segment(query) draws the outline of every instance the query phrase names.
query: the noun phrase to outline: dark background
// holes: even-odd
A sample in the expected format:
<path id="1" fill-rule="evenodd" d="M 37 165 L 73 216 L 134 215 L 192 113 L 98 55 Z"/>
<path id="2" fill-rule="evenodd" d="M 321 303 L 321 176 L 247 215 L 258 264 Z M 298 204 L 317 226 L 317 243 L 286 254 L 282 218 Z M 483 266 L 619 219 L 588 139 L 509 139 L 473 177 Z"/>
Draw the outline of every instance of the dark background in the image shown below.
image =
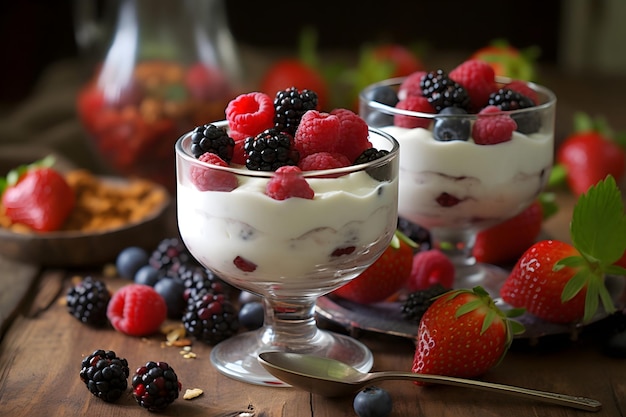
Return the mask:
<path id="1" fill-rule="evenodd" d="M 281 1 L 263 2 L 259 1 L 225 0 L 230 27 L 237 42 L 254 47 L 277 47 L 295 51 L 300 30 L 306 26 L 314 27 L 318 34 L 318 48 L 323 49 L 337 49 L 356 48 L 364 42 L 390 41 L 407 44 L 424 43 L 432 50 L 454 50 L 471 51 L 485 45 L 495 38 L 503 38 L 519 48 L 536 45 L 541 48 L 541 61 L 553 62 L 557 59 L 560 1 L 528 0 L 521 2 L 485 1 L 455 1 L 451 0 L 425 1 L 386 0 L 384 9 L 371 6 L 374 2 L 352 1 L 319 1 L 315 2 Z M 78 52 L 73 31 L 73 0 L 20 0 L 0 2 L 0 35 L 5 49 L 3 63 L 0 67 L 0 104 L 13 104 L 27 97 L 33 85 L 46 66 L 55 61 L 77 56 Z"/>

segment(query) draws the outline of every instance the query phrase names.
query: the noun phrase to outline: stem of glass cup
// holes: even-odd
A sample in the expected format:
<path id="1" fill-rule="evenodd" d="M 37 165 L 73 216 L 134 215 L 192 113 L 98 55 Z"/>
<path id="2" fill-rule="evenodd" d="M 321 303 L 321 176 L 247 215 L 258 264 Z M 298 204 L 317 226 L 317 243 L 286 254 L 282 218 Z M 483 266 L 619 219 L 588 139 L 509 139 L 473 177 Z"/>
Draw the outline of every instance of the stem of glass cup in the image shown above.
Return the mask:
<path id="1" fill-rule="evenodd" d="M 316 302 L 316 298 L 314 297 L 291 299 L 280 299 L 269 297 L 263 297 L 265 310 L 264 321 L 264 328 L 261 336 L 263 344 L 274 346 L 278 349 L 283 350 L 297 350 L 305 347 L 314 345 L 315 339 L 319 336 L 319 332 L 314 315 Z"/>

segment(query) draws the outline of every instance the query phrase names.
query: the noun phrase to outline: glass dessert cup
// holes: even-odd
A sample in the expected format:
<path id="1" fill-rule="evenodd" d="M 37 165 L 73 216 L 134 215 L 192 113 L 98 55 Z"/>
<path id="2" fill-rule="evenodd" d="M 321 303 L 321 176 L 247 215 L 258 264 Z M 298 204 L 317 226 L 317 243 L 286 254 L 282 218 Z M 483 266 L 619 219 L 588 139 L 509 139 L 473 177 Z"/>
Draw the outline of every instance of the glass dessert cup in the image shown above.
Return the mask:
<path id="1" fill-rule="evenodd" d="M 258 362 L 258 353 L 275 350 L 311 354 L 338 359 L 364 371 L 370 369 L 373 363 L 372 353 L 360 342 L 348 336 L 318 329 L 314 315 L 316 299 L 353 279 L 376 260 L 389 244 L 396 228 L 398 188 L 398 144 L 390 135 L 370 129 L 370 140 L 376 148 L 388 150 L 389 154 L 373 162 L 330 170 L 305 172 L 304 177 L 316 194 L 313 199 L 293 198 L 274 200 L 265 194 L 265 188 L 273 173 L 211 165 L 195 160 L 190 150 L 191 135 L 185 135 L 176 142 L 177 178 L 177 213 L 180 235 L 191 254 L 203 265 L 234 286 L 261 295 L 265 304 L 264 326 L 259 330 L 240 333 L 216 345 L 211 351 L 211 362 L 223 374 L 245 382 L 271 386 L 289 386 L 268 373 Z M 236 178 L 238 186 L 230 191 L 200 191 L 191 177 L 199 170 L 208 170 Z"/>
<path id="2" fill-rule="evenodd" d="M 527 84 L 537 93 L 537 106 L 506 112 L 516 121 L 518 128 L 510 141 L 488 145 L 475 144 L 471 137 L 466 140 L 434 140 L 433 130 L 436 123 L 462 123 L 471 128 L 479 116 L 475 114 L 454 114 L 442 115 L 401 110 L 374 100 L 380 89 L 398 91 L 403 78 L 386 80 L 369 86 L 360 93 L 360 115 L 371 126 L 391 134 L 400 144 L 399 196 L 398 209 L 400 217 L 428 230 L 430 234 L 432 246 L 441 249 L 454 263 L 456 270 L 454 286 L 458 288 L 469 288 L 480 285 L 493 295 L 498 296 L 500 286 L 508 275 L 508 271 L 496 266 L 476 262 L 472 254 L 474 243 L 478 232 L 509 219 L 527 208 L 545 187 L 552 167 L 554 151 L 554 125 L 556 97 L 550 90 L 532 83 Z M 396 127 L 393 121 L 401 118 L 411 127 Z M 509 80 L 497 78 L 502 88 Z"/>

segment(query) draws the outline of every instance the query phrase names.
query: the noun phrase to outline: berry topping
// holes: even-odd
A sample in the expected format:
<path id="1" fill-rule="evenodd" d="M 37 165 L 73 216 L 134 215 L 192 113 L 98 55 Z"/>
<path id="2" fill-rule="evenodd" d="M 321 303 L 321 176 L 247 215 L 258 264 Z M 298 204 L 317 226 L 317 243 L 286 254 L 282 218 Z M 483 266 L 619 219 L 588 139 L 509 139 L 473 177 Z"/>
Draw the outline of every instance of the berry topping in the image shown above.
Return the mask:
<path id="1" fill-rule="evenodd" d="M 247 156 L 246 162 L 246 166 L 249 170 L 264 171 L 275 171 L 280 167 L 290 165 L 297 165 L 300 156 L 293 146 L 293 139 L 291 135 L 285 132 L 280 131 L 276 128 L 272 128 L 264 131 L 254 137 L 247 138 L 244 143 L 244 150 Z"/>
<path id="2" fill-rule="evenodd" d="M 463 200 L 450 194 L 446 192 L 442 192 L 436 199 L 436 201 L 440 206 L 445 207 L 452 207 L 458 204 L 463 201 Z"/>
<path id="3" fill-rule="evenodd" d="M 385 156 L 389 153 L 387 150 L 379 150 L 375 148 L 370 148 L 363 151 L 356 159 L 354 165 L 362 164 L 371 162 L 381 158 Z M 373 178 L 379 181 L 385 181 L 390 179 L 391 175 L 390 170 L 388 166 L 380 166 L 378 167 L 372 167 L 367 169 L 367 173 Z"/>
<path id="4" fill-rule="evenodd" d="M 448 289 L 452 288 L 455 274 L 455 269 L 453 264 L 450 260 L 444 253 L 437 249 L 429 249 L 431 250 L 421 251 L 416 253 L 413 258 L 411 274 L 407 284 L 409 291 L 425 290 L 436 284 L 439 284 Z"/>
<path id="5" fill-rule="evenodd" d="M 129 375 L 129 367 L 126 359 L 117 357 L 115 351 L 107 351 L 100 349 L 95 351 L 81 362 L 80 378 L 92 394 L 106 402 L 115 402 L 127 389 L 127 379 Z"/>
<path id="6" fill-rule="evenodd" d="M 477 111 L 486 105 L 490 96 L 497 88 L 495 81 L 495 73 L 492 67 L 484 61 L 475 60 L 466 60 L 449 73 L 450 78 L 463 87 L 468 93 L 470 100 L 470 106 L 472 110 Z"/>
<path id="7" fill-rule="evenodd" d="M 198 340 L 210 345 L 214 345 L 236 334 L 239 329 L 238 314 L 233 304 L 222 294 L 215 294 L 209 291 L 203 291 L 192 296 L 188 301 L 187 308 L 182 320 L 187 332 Z"/>
<path id="8" fill-rule="evenodd" d="M 503 111 L 517 110 L 534 106 L 533 101 L 524 95 L 518 92 L 508 88 L 502 88 L 491 94 L 488 99 L 488 105 L 494 106 Z"/>
<path id="9" fill-rule="evenodd" d="M 330 112 L 339 118 L 339 140 L 332 145 L 332 149 L 336 152 L 346 155 L 349 160 L 353 161 L 364 151 L 372 146 L 369 140 L 369 133 L 367 124 L 364 120 L 352 111 L 345 109 L 335 109 Z"/>
<path id="10" fill-rule="evenodd" d="M 83 323 L 95 326 L 101 326 L 108 323 L 106 312 L 108 304 L 111 298 L 111 295 L 104 282 L 92 278 L 88 276 L 79 283 L 69 289 L 66 295 L 66 301 L 68 310 L 70 314 Z"/>
<path id="11" fill-rule="evenodd" d="M 256 264 L 240 256 L 237 256 L 233 261 L 234 265 L 239 269 L 244 272 L 253 272 L 256 270 L 257 266 Z"/>
<path id="12" fill-rule="evenodd" d="M 199 166 L 193 165 L 190 170 L 190 178 L 194 185 L 201 191 L 220 191 L 229 192 L 238 187 L 238 178 L 231 172 L 221 170 L 205 166 Z M 207 152 L 199 157 L 199 161 L 212 165 L 224 167 L 229 165 L 216 154 Z"/>
<path id="13" fill-rule="evenodd" d="M 318 97 L 316 93 L 310 90 L 304 90 L 300 91 L 295 86 L 278 92 L 274 100 L 274 106 L 275 112 L 274 121 L 274 125 L 278 130 L 286 132 L 293 136 L 294 135 L 304 113 L 309 110 L 316 110 L 318 106 Z"/>
<path id="14" fill-rule="evenodd" d="M 125 334 L 133 336 L 145 336 L 157 332 L 167 315 L 167 307 L 164 300 L 152 287 L 138 284 L 130 284 L 121 288 L 113 294 L 107 310 L 107 317 L 115 329 Z"/>
<path id="15" fill-rule="evenodd" d="M 351 165 L 350 160 L 344 155 L 340 153 L 319 152 L 309 155 L 302 159 L 298 165 L 301 170 L 304 171 L 321 170 L 339 168 L 349 166 Z"/>
<path id="16" fill-rule="evenodd" d="M 434 123 L 433 134 L 434 139 L 438 141 L 450 141 L 455 140 L 466 141 L 469 139 L 471 131 L 471 124 L 469 118 L 457 117 L 444 117 L 440 118 L 436 118 Z M 460 115 L 467 114 L 466 110 L 456 107 L 448 107 L 443 109 L 439 114 L 444 115 Z"/>
<path id="17" fill-rule="evenodd" d="M 261 132 L 272 127 L 274 124 L 275 109 L 271 97 L 266 94 L 257 92 L 242 94 L 230 101 L 226 109 L 226 118 L 229 125 L 231 137 L 236 140 L 251 136 L 255 136 Z"/>
<path id="18" fill-rule="evenodd" d="M 154 362 L 150 361 L 143 366 L 137 369 L 132 379 L 132 390 L 133 396 L 139 405 L 150 411 L 159 411 L 164 409 L 178 398 L 180 391 L 182 387 L 173 368 L 164 362 Z"/>
<path id="19" fill-rule="evenodd" d="M 338 142 L 340 129 L 340 121 L 338 116 L 328 113 L 312 110 L 307 112 L 303 115 L 299 126 L 294 137 L 295 147 L 299 152 L 301 159 L 311 154 L 319 152 L 333 152 L 332 145 Z"/>
<path id="20" fill-rule="evenodd" d="M 276 200 L 283 200 L 294 197 L 308 199 L 314 199 L 314 191 L 303 176 L 300 168 L 292 166 L 286 166 L 278 169 L 267 184 L 266 189 L 266 194 L 270 197 Z"/>
<path id="21" fill-rule="evenodd" d="M 426 71 L 416 71 L 405 78 L 402 82 L 399 88 L 397 97 L 400 99 L 404 99 L 409 96 L 415 96 L 422 97 L 423 95 L 421 87 L 421 82 L 422 78 L 426 75 Z"/>
<path id="22" fill-rule="evenodd" d="M 513 133 L 517 127 L 516 123 L 508 114 L 502 113 L 496 106 L 487 106 L 478 113 L 484 117 L 478 117 L 475 122 L 472 128 L 472 136 L 476 144 L 485 145 L 491 145 L 511 140 Z"/>
<path id="23" fill-rule="evenodd" d="M 521 80 L 513 80 L 507 84 L 506 83 L 506 88 L 517 92 L 525 96 L 531 100 L 535 105 L 539 104 L 539 99 L 536 91 L 531 88 L 527 83 Z"/>
<path id="24" fill-rule="evenodd" d="M 208 152 L 215 154 L 224 161 L 229 162 L 233 156 L 233 149 L 235 144 L 234 140 L 230 137 L 224 128 L 218 127 L 212 124 L 206 124 L 208 125 L 199 126 L 194 129 L 191 135 L 191 150 L 194 156 L 198 158 L 205 153 Z"/>
<path id="25" fill-rule="evenodd" d="M 433 107 L 425 97 L 415 96 L 409 96 L 404 99 L 399 101 L 396 106 L 397 109 L 425 113 L 434 113 Z M 407 128 L 428 128 L 431 122 L 429 118 L 420 118 L 413 116 L 398 114 L 394 114 L 394 125 L 397 126 Z"/>
<path id="26" fill-rule="evenodd" d="M 462 86 L 450 78 L 443 70 L 439 70 L 429 72 L 423 76 L 420 86 L 421 87 L 423 96 L 427 98 L 428 102 L 432 105 L 436 112 L 440 112 L 443 108 L 453 106 L 469 109 L 470 99 L 468 93 Z"/>

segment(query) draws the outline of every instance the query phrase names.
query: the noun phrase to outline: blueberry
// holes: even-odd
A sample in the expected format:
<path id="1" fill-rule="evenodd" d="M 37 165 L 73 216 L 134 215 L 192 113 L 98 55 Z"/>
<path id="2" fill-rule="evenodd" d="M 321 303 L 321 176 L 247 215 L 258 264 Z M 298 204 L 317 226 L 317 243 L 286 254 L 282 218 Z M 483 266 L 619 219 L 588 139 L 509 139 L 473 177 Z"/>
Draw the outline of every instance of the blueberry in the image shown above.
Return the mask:
<path id="1" fill-rule="evenodd" d="M 263 325 L 264 319 L 264 307 L 262 302 L 257 301 L 253 301 L 242 305 L 241 309 L 240 309 L 238 318 L 240 325 L 250 330 L 258 329 Z"/>
<path id="2" fill-rule="evenodd" d="M 149 255 L 145 250 L 139 247 L 132 246 L 124 249 L 119 253 L 116 259 L 116 267 L 119 275 L 124 278 L 132 280 L 139 269 L 143 266 L 148 264 L 149 260 Z"/>
<path id="3" fill-rule="evenodd" d="M 185 288 L 183 283 L 176 279 L 168 277 L 163 277 L 154 284 L 154 289 L 158 294 L 162 296 L 166 303 L 167 307 L 168 317 L 175 319 L 180 319 L 186 306 L 184 295 Z"/>
<path id="4" fill-rule="evenodd" d="M 466 141 L 470 138 L 471 125 L 469 119 L 461 117 L 457 118 L 453 117 L 445 117 L 441 118 L 436 118 L 433 131 L 434 138 L 438 141 L 448 141 L 457 140 Z M 467 114 L 466 110 L 456 107 L 446 107 L 440 111 L 440 115 L 460 115 Z"/>
<path id="5" fill-rule="evenodd" d="M 389 86 L 381 86 L 368 90 L 364 95 L 366 100 L 375 101 L 382 104 L 389 105 L 387 106 L 395 107 L 399 100 L 397 95 L 394 89 Z"/>
<path id="6" fill-rule="evenodd" d="M 155 268 L 150 265 L 144 265 L 135 273 L 134 278 L 135 283 L 145 285 L 154 286 L 159 279 L 159 271 Z"/>
<path id="7" fill-rule="evenodd" d="M 257 301 L 261 301 L 262 299 L 260 296 L 251 292 L 247 291 L 243 290 L 245 291 L 241 291 L 239 295 L 238 300 L 241 305 L 252 302 Z"/>
<path id="8" fill-rule="evenodd" d="M 392 401 L 391 397 L 387 391 L 381 388 L 374 386 L 370 386 L 359 392 L 354 398 L 353 405 L 354 410 L 358 417 L 386 417 L 391 413 L 392 407 Z"/>

